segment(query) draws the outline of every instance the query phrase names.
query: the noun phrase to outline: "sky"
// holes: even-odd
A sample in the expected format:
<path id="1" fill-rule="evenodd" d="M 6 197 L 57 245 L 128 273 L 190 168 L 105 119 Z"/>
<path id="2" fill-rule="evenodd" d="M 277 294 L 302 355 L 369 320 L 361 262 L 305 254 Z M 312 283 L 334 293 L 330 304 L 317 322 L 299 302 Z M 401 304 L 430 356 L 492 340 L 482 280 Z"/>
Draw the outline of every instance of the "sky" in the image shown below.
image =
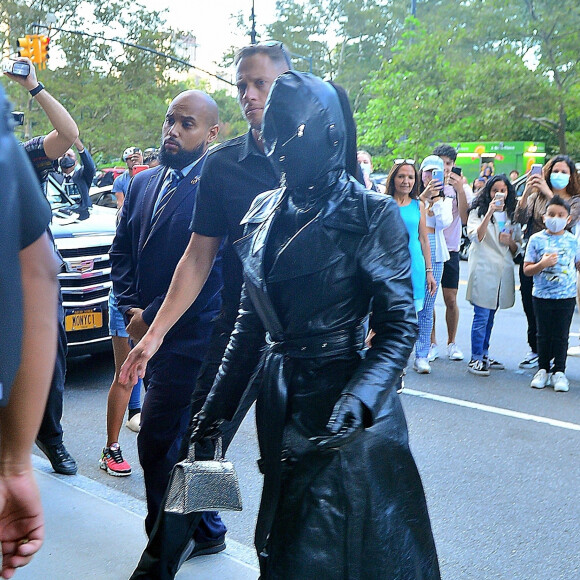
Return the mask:
<path id="1" fill-rule="evenodd" d="M 167 24 L 181 30 L 189 31 L 196 39 L 197 45 L 195 59 L 191 56 L 189 61 L 211 72 L 217 71 L 214 62 L 220 61 L 223 54 L 232 46 L 242 46 L 250 42 L 249 35 L 240 34 L 236 20 L 229 17 L 242 11 L 249 28 L 252 0 L 139 0 L 150 9 L 159 10 L 168 7 Z M 275 16 L 275 0 L 254 0 L 257 32 L 264 32 L 264 25 L 273 21 Z"/>

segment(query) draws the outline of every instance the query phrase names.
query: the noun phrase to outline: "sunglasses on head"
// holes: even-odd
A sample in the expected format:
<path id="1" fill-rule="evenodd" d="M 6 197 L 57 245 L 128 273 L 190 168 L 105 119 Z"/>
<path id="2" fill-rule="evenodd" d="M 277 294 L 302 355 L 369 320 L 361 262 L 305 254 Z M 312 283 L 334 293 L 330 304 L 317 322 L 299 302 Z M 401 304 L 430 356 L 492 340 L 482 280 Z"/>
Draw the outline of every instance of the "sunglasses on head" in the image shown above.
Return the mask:
<path id="1" fill-rule="evenodd" d="M 250 52 L 252 55 L 252 50 L 256 48 L 276 49 L 280 50 L 289 68 L 291 68 L 291 61 L 290 54 L 282 42 L 274 40 L 266 40 L 242 48 L 236 55 L 235 62 L 238 62 L 246 52 Z"/>
<path id="2" fill-rule="evenodd" d="M 415 160 L 413 159 L 409 159 L 399 158 L 394 160 L 394 164 L 396 165 L 407 164 L 411 165 L 415 165 Z"/>

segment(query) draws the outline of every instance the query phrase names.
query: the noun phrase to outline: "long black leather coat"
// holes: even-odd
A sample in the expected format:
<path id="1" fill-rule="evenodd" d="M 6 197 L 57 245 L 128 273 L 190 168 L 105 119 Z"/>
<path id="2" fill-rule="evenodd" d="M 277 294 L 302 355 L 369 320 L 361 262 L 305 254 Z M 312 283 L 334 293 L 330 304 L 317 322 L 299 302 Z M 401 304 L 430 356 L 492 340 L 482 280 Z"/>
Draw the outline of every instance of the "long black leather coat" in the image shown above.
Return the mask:
<path id="1" fill-rule="evenodd" d="M 310 221 L 282 247 L 269 248 L 269 241 L 276 237 L 277 217 L 286 197 L 284 188 L 258 196 L 246 218 L 246 234 L 236 245 L 244 267 L 245 283 L 238 320 L 218 376 L 206 404 L 212 415 L 230 419 L 259 357 L 265 332 L 269 343 L 262 355 L 263 384 L 257 405 L 257 424 L 265 482 L 255 538 L 263 579 L 393 580 L 438 579 L 439 568 L 422 486 L 408 443 L 406 422 L 394 384 L 409 357 L 417 331 L 410 276 L 410 262 L 405 229 L 395 203 L 390 198 L 367 192 L 343 172 Z M 327 434 L 326 426 L 334 405 L 342 393 L 352 393 L 364 403 L 367 427 L 350 443 L 328 454 L 321 454 L 309 438 Z M 372 348 L 361 358 L 362 334 L 359 324 L 372 308 L 370 325 L 376 333 Z M 274 257 L 265 275 L 264 257 L 268 249 Z"/>

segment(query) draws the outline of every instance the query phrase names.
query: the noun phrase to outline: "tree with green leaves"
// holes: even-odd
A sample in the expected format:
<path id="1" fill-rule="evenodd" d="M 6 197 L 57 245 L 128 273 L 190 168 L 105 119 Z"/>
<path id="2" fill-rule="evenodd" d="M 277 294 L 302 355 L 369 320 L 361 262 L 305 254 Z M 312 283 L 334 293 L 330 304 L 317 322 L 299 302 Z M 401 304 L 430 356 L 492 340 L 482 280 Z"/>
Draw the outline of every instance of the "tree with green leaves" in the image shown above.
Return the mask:
<path id="1" fill-rule="evenodd" d="M 420 157 L 431 150 L 433 142 L 442 141 L 455 142 L 479 140 L 545 140 L 549 152 L 567 152 L 579 156 L 580 116 L 578 56 L 580 52 L 580 35 L 570 33 L 580 29 L 578 2 L 566 1 L 566 18 L 562 17 L 562 3 L 543 1 L 474 0 L 464 3 L 442 2 L 419 4 L 418 20 L 409 19 L 403 38 L 393 50 L 393 55 L 372 75 L 367 87 L 369 102 L 365 110 L 358 113 L 360 141 L 375 153 L 381 153 L 385 164 L 387 157 Z"/>
<path id="2" fill-rule="evenodd" d="M 53 94 L 69 111 L 79 126 L 83 141 L 98 161 L 117 161 L 128 144 L 144 148 L 159 145 L 160 129 L 168 104 L 177 93 L 188 88 L 208 87 L 203 81 L 193 76 L 184 78 L 189 67 L 165 56 L 177 57 L 176 41 L 184 34 L 167 28 L 162 12 L 150 10 L 138 3 L 133 3 L 130 11 L 113 0 L 86 0 L 82 2 L 64 3 L 58 0 L 6 0 L 0 4 L 0 31 L 5 57 L 16 52 L 16 38 L 39 31 L 51 37 L 50 69 L 39 71 L 39 76 Z M 28 132 L 19 136 L 24 138 L 49 132 L 50 127 L 46 118 L 34 101 L 11 83 L 6 83 L 7 91 L 16 109 L 26 111 Z M 222 118 L 229 134 L 240 128 L 228 115 L 235 115 L 235 122 L 241 117 L 234 100 L 223 91 L 217 95 L 222 103 Z M 47 13 L 54 13 L 56 21 L 51 30 L 36 28 L 32 25 L 45 22 Z M 110 39 L 121 39 L 125 44 Z"/>
<path id="3" fill-rule="evenodd" d="M 519 51 L 536 73 L 539 79 L 547 81 L 551 110 L 544 115 L 532 109 L 526 117 L 532 121 L 555 135 L 558 143 L 558 148 L 561 153 L 568 153 L 571 144 L 577 155 L 580 151 L 580 4 L 577 0 L 517 0 L 494 0 L 494 5 L 504 13 L 513 14 L 512 18 L 506 19 L 505 36 L 504 42 L 514 44 L 519 47 Z"/>
<path id="4" fill-rule="evenodd" d="M 343 85 L 350 96 L 355 110 L 363 105 L 366 80 L 370 72 L 378 69 L 382 61 L 390 55 L 391 48 L 397 41 L 403 29 L 404 19 L 409 9 L 409 3 L 399 0 L 278 0 L 276 4 L 278 19 L 266 28 L 269 37 L 284 42 L 295 56 L 293 60 L 299 70 L 308 70 L 308 62 L 305 58 L 312 58 L 312 73 Z"/>
<path id="5" fill-rule="evenodd" d="M 534 124 L 525 117 L 532 106 L 545 106 L 546 86 L 538 86 L 536 75 L 526 67 L 517 55 L 506 50 L 496 54 L 482 55 L 475 60 L 463 51 L 461 37 L 456 42 L 428 32 L 422 22 L 410 20 L 408 31 L 395 49 L 392 58 L 384 62 L 367 86 L 369 101 L 366 109 L 357 115 L 359 126 L 359 141 L 384 157 L 421 157 L 429 153 L 435 144 L 442 141 L 455 142 L 479 140 L 537 140 Z M 514 95 L 514 86 L 519 87 L 518 97 Z"/>

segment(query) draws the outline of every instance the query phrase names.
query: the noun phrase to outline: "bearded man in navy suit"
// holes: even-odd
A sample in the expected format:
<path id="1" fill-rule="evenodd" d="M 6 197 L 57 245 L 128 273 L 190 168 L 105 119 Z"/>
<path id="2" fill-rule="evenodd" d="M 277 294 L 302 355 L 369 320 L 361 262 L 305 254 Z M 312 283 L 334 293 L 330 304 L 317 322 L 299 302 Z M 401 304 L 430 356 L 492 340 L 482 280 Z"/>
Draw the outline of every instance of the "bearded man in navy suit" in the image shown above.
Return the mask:
<path id="1" fill-rule="evenodd" d="M 129 185 L 115 239 L 111 251 L 113 285 L 120 309 L 127 323 L 127 330 L 134 342 L 138 342 L 154 319 L 168 290 L 174 271 L 188 244 L 191 235 L 189 229 L 201 171 L 209 145 L 216 140 L 218 132 L 218 109 L 214 100 L 202 91 L 188 90 L 178 95 L 170 104 L 163 124 L 159 166 L 136 174 Z M 185 314 L 166 336 L 160 349 L 149 363 L 145 377 L 146 393 L 143 404 L 138 442 L 139 459 L 144 471 L 148 512 L 145 522 L 146 533 L 150 536 L 168 483 L 171 470 L 178 458 L 181 441 L 188 425 L 191 397 L 199 370 L 209 345 L 212 323 L 220 310 L 221 264 L 217 259 L 200 294 Z M 222 543 L 226 529 L 216 512 L 206 512 L 193 537 L 197 545 Z"/>

